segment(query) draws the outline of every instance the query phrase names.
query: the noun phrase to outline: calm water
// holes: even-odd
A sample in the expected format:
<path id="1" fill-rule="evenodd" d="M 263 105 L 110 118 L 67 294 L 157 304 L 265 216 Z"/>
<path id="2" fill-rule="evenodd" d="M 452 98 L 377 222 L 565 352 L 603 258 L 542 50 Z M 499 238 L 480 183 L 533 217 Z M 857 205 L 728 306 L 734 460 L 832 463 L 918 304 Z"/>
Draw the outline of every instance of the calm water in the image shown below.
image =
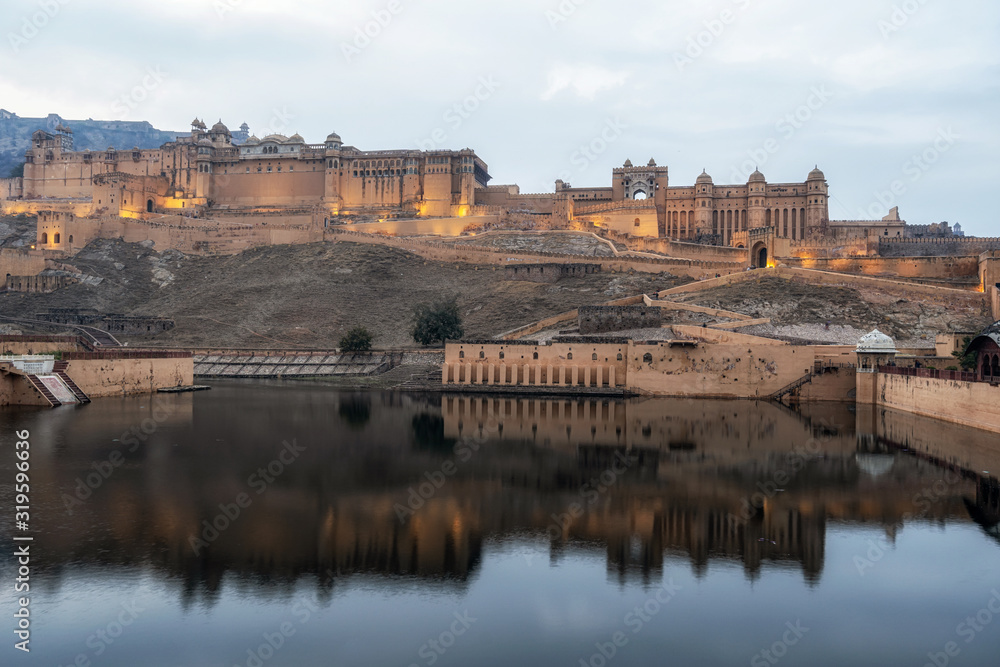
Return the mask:
<path id="1" fill-rule="evenodd" d="M 294 384 L 221 384 L 203 394 L 100 400 L 82 408 L 0 411 L 0 496 L 2 665 L 242 666 L 689 665 L 996 665 L 1000 660 L 1000 539 L 997 532 L 1000 436 L 889 413 L 857 414 L 846 406 L 811 407 L 802 413 L 763 403 L 659 400 L 547 400 L 345 392 Z M 15 535 L 31 534 L 31 655 L 14 650 Z M 14 529 L 14 433 L 31 430 L 31 526 L 27 534 Z"/>

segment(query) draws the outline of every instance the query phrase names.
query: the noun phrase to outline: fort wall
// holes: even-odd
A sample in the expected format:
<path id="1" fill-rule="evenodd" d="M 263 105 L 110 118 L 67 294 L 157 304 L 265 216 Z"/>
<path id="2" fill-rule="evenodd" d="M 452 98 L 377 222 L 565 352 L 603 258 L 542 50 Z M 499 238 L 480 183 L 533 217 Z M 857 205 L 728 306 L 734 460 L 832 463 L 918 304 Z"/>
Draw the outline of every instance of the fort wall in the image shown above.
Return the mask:
<path id="1" fill-rule="evenodd" d="M 979 256 L 918 256 L 896 257 L 783 258 L 776 260 L 793 268 L 801 268 L 868 276 L 896 277 L 915 279 L 932 279 L 958 281 L 971 286 L 978 286 Z"/>
<path id="2" fill-rule="evenodd" d="M 948 237 L 946 238 L 906 238 L 880 239 L 878 247 L 879 254 L 884 257 L 944 256 L 973 255 L 978 255 L 990 250 L 1000 250 L 1000 237 Z"/>
<path id="3" fill-rule="evenodd" d="M 879 372 L 874 374 L 876 405 L 880 408 L 894 409 L 994 432 L 1000 432 L 1000 413 L 996 409 L 1000 402 L 1000 387 L 984 382 L 971 382 L 920 377 Z"/>
<path id="4" fill-rule="evenodd" d="M 659 328 L 663 322 L 662 309 L 655 307 L 648 307 L 640 305 L 628 306 L 581 306 L 578 310 L 579 332 L 584 335 L 638 328 Z"/>
<path id="5" fill-rule="evenodd" d="M 8 274 L 6 277 L 5 288 L 7 291 L 30 293 L 50 293 L 62 288 L 79 282 L 77 278 L 69 276 L 34 275 L 22 276 L 13 276 Z"/>
<path id="6" fill-rule="evenodd" d="M 0 248 L 0 278 L 8 275 L 15 276 L 31 276 L 36 275 L 46 268 L 44 254 L 38 250 L 29 250 L 5 248 Z"/>

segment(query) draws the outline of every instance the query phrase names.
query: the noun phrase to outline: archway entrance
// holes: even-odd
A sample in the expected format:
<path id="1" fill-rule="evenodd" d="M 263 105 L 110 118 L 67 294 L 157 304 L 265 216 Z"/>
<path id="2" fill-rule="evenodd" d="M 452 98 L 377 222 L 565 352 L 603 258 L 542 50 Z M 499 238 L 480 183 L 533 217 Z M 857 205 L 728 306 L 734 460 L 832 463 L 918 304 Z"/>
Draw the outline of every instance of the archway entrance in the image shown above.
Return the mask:
<path id="1" fill-rule="evenodd" d="M 634 200 L 646 200 L 647 196 L 646 192 L 642 190 L 635 190 L 633 197 Z"/>
<path id="2" fill-rule="evenodd" d="M 757 243 L 753 244 L 750 256 L 750 264 L 755 268 L 766 268 L 768 263 L 768 252 L 767 245 L 761 241 Z"/>
<path id="3" fill-rule="evenodd" d="M 153 210 L 154 203 L 152 199 L 148 199 L 147 201 L 146 208 L 147 212 L 151 213 Z"/>

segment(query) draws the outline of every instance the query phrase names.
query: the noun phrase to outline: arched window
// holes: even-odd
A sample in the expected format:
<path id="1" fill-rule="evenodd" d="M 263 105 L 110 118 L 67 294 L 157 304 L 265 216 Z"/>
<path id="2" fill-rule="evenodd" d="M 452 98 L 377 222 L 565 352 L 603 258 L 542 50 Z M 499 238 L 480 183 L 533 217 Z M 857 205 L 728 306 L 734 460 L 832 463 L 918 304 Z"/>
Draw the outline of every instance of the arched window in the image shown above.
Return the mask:
<path id="1" fill-rule="evenodd" d="M 536 360 L 539 358 L 538 352 L 537 351 L 533 353 L 533 359 Z"/>
<path id="2" fill-rule="evenodd" d="M 592 354 L 592 359 L 593 361 L 597 361 L 598 360 L 598 356 L 596 352 Z"/>
<path id="3" fill-rule="evenodd" d="M 503 360 L 504 358 L 505 360 L 505 354 L 502 350 L 499 354 L 499 359 Z"/>
<path id="4" fill-rule="evenodd" d="M 460 351 L 459 353 L 459 357 L 460 359 L 464 359 L 465 358 L 465 354 L 464 351 Z"/>
<path id="5" fill-rule="evenodd" d="M 54 234 L 53 244 L 59 244 L 61 239 L 61 235 L 58 232 Z"/>
<path id="6" fill-rule="evenodd" d="M 479 356 L 480 359 L 484 359 L 485 357 L 485 353 L 484 351 L 480 351 Z"/>
<path id="7" fill-rule="evenodd" d="M 153 210 L 154 203 L 152 199 L 148 199 L 147 202 L 146 206 L 147 212 L 152 212 Z"/>
<path id="8" fill-rule="evenodd" d="M 623 360 L 623 356 L 620 352 L 617 356 L 617 361 L 621 361 Z"/>
<path id="9" fill-rule="evenodd" d="M 651 353 L 645 353 L 643 357 L 643 362 L 649 364 L 651 364 L 653 360 L 653 357 Z"/>
<path id="10" fill-rule="evenodd" d="M 73 235 L 69 235 L 68 240 L 69 243 L 73 243 Z"/>
<path id="11" fill-rule="evenodd" d="M 570 360 L 574 359 L 573 358 L 573 353 L 571 352 L 570 351 L 567 355 L 567 359 Z"/>
<path id="12" fill-rule="evenodd" d="M 41 235 L 41 243 L 44 244 L 48 243 L 48 237 L 47 233 L 43 232 Z"/>

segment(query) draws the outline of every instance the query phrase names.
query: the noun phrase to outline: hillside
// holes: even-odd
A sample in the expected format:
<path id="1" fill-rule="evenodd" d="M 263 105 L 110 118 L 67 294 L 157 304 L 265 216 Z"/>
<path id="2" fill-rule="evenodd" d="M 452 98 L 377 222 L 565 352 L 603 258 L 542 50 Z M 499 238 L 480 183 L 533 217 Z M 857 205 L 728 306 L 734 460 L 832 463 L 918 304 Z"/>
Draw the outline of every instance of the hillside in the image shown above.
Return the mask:
<path id="1" fill-rule="evenodd" d="M 99 240 L 66 261 L 84 273 L 104 279 L 98 286 L 79 284 L 48 294 L 0 293 L 0 315 L 27 317 L 54 307 L 95 308 L 105 312 L 175 318 L 175 329 L 155 337 L 123 337 L 135 344 L 229 347 L 332 347 L 348 329 L 361 324 L 376 333 L 377 347 L 415 347 L 409 332 L 414 304 L 457 295 L 467 337 L 490 337 L 515 327 L 586 304 L 594 304 L 643 292 L 666 289 L 684 281 L 671 276 L 646 274 L 626 275 L 600 274 L 565 279 L 554 285 L 507 281 L 492 267 L 426 261 L 412 253 L 388 247 L 345 242 L 263 248 L 228 257 L 194 257 L 171 251 L 160 253 L 137 244 Z"/>

